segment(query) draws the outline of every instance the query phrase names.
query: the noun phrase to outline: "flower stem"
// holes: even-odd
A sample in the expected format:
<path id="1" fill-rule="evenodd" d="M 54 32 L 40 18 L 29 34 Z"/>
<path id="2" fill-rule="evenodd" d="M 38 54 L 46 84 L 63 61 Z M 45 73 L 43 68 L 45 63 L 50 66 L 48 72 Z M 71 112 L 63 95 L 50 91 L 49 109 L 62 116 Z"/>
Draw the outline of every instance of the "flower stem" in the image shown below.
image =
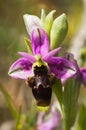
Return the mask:
<path id="1" fill-rule="evenodd" d="M 74 124 L 76 117 L 78 107 L 77 106 L 77 101 L 79 93 L 81 82 L 80 77 L 76 77 L 78 78 L 70 79 L 69 80 L 65 85 L 64 87 L 63 98 L 63 104 L 62 108 L 63 112 L 63 124 L 64 130 L 70 130 L 71 128 Z"/>

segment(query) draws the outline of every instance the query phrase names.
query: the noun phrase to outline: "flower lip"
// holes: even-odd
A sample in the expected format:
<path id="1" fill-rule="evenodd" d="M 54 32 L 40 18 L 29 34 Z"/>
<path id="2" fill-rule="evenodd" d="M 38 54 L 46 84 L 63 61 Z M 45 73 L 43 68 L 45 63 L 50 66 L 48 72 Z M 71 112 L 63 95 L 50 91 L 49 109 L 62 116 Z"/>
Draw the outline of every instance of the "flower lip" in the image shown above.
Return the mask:
<path id="1" fill-rule="evenodd" d="M 50 105 L 51 98 L 52 92 L 52 85 L 53 85 L 55 81 L 55 77 L 53 75 L 49 74 L 49 72 L 47 66 L 41 65 L 43 66 L 35 66 L 33 72 L 34 70 L 34 74 L 33 78 L 28 78 L 28 82 L 27 80 L 29 86 L 32 88 L 32 92 L 34 97 L 36 101 L 36 105 L 38 106 L 45 107 Z"/>
<path id="2" fill-rule="evenodd" d="M 49 106 L 50 104 L 52 92 L 52 88 L 50 87 L 46 88 L 45 89 L 42 85 L 41 83 L 38 89 L 32 88 L 32 92 L 34 97 L 36 100 L 36 105 L 39 106 L 43 106 L 41 107 L 45 106 Z"/>

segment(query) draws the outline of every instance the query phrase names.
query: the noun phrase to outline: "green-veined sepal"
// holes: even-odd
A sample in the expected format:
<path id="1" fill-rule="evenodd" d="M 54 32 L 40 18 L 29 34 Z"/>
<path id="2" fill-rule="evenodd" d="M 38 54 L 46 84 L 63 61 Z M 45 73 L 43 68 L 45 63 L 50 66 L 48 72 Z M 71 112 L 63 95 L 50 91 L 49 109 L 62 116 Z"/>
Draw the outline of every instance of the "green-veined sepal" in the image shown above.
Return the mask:
<path id="1" fill-rule="evenodd" d="M 55 10 L 51 10 L 53 11 L 49 12 L 46 16 L 45 13 L 46 12 L 42 11 L 42 18 L 41 16 L 42 20 L 42 26 L 45 30 L 49 37 L 50 37 L 50 32 L 53 22 L 53 14 L 57 11 Z"/>
<path id="2" fill-rule="evenodd" d="M 32 50 L 31 43 L 29 39 L 25 37 L 24 39 L 27 49 L 30 55 L 31 53 L 32 55 Z"/>
<path id="3" fill-rule="evenodd" d="M 58 47 L 64 39 L 67 33 L 68 29 L 68 23 L 66 17 L 66 16 L 63 12 L 63 14 L 56 18 L 53 23 L 52 26 L 50 34 L 50 46 L 51 50 L 52 50 Z"/>

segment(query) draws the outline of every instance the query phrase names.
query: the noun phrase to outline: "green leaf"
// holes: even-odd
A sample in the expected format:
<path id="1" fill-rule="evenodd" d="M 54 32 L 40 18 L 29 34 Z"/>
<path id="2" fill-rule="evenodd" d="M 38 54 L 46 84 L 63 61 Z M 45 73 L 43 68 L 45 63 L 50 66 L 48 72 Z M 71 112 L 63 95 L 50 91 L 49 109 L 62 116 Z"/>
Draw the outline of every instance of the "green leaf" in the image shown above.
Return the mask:
<path id="1" fill-rule="evenodd" d="M 70 130 L 71 127 L 74 123 L 76 117 L 77 111 L 77 101 L 79 93 L 79 91 L 81 83 L 81 78 L 79 77 L 75 78 L 73 78 L 68 80 L 64 87 L 63 98 L 63 116 L 64 126 L 64 130 Z"/>
<path id="2" fill-rule="evenodd" d="M 3 94 L 5 98 L 5 99 L 7 102 L 9 108 L 11 112 L 13 117 L 16 119 L 17 119 L 17 116 L 18 114 L 15 108 L 12 100 L 10 96 L 7 91 L 6 91 L 2 85 L 1 83 L 0 85 L 0 90 Z"/>
<path id="3" fill-rule="evenodd" d="M 24 39 L 27 49 L 30 54 L 32 54 L 32 50 L 31 43 L 29 39 L 25 37 Z"/>
<path id="4" fill-rule="evenodd" d="M 53 86 L 53 91 L 55 94 L 59 102 L 61 107 L 62 107 L 62 99 L 63 95 L 62 90 L 62 85 L 60 79 L 56 79 L 56 81 L 54 85 Z"/>
<path id="5" fill-rule="evenodd" d="M 86 130 L 86 106 L 82 105 L 80 108 L 79 114 L 78 115 L 78 119 L 76 123 L 75 129 L 78 130 Z"/>
<path id="6" fill-rule="evenodd" d="M 63 14 L 56 18 L 53 23 L 52 26 L 50 34 L 50 47 L 52 50 L 58 47 L 64 39 L 67 33 L 68 29 L 68 23 L 66 17 L 66 16 L 63 12 Z"/>

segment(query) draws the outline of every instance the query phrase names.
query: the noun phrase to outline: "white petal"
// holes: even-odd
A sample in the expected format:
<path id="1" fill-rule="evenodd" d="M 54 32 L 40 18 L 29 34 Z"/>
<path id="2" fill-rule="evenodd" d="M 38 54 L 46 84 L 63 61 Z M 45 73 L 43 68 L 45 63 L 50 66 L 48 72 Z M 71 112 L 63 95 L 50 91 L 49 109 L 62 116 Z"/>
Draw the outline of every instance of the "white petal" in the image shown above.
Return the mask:
<path id="1" fill-rule="evenodd" d="M 30 15 L 26 14 L 24 15 L 23 16 L 24 22 L 28 33 L 30 36 L 30 34 L 34 28 L 40 28 L 41 26 L 41 21 L 37 16 L 33 15 Z"/>

